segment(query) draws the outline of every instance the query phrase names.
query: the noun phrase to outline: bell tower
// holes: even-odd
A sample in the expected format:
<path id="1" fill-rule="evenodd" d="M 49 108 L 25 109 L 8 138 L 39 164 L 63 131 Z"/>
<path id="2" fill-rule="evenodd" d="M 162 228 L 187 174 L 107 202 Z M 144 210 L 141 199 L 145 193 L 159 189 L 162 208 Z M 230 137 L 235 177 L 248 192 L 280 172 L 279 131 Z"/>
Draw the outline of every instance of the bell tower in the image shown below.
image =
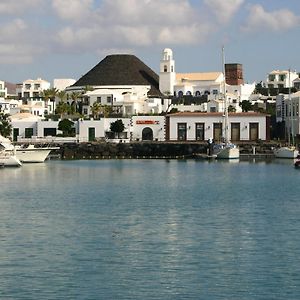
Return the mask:
<path id="1" fill-rule="evenodd" d="M 175 66 L 175 62 L 173 59 L 173 53 L 171 49 L 167 48 L 165 48 L 162 53 L 162 58 L 160 62 L 159 84 L 159 88 L 161 92 L 165 95 L 174 95 L 174 87 L 176 79 Z"/>

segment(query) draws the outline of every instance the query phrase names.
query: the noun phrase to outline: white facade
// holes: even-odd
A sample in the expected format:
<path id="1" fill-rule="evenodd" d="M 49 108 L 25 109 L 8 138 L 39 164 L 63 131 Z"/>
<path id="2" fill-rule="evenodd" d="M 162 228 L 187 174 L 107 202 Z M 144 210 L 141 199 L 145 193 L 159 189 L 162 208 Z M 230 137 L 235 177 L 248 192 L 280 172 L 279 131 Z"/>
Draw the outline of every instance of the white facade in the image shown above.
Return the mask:
<path id="1" fill-rule="evenodd" d="M 39 78 L 35 80 L 30 79 L 26 80 L 19 84 L 17 84 L 16 90 L 17 96 L 21 99 L 35 98 L 39 98 L 41 95 L 42 91 L 46 90 L 50 88 L 50 83 L 40 78 Z"/>
<path id="2" fill-rule="evenodd" d="M 168 106 L 168 101 L 165 99 L 163 104 L 163 100 L 159 98 L 148 98 L 147 94 L 150 90 L 150 86 L 105 86 L 96 88 L 92 91 L 87 92 L 84 96 L 83 107 L 83 113 L 86 115 L 92 115 L 92 110 L 91 108 L 95 102 L 96 102 L 102 105 L 112 105 L 114 112 L 122 114 L 122 116 L 128 116 L 138 114 L 160 113 L 163 111 L 165 111 Z"/>
<path id="3" fill-rule="evenodd" d="M 54 79 L 53 83 L 53 87 L 57 89 L 58 91 L 62 91 L 66 89 L 68 87 L 74 84 L 77 81 L 74 79 Z"/>
<path id="4" fill-rule="evenodd" d="M 299 114 L 300 100 L 300 91 L 295 93 L 291 94 L 291 96 L 283 94 L 279 94 L 276 98 L 276 122 L 281 122 L 285 121 L 286 132 L 289 133 L 289 132 L 294 135 L 300 134 L 300 118 Z"/>
<path id="5" fill-rule="evenodd" d="M 168 118 L 167 125 L 169 129 L 169 136 L 166 138 L 171 141 L 206 141 L 210 138 L 212 138 L 217 142 L 221 141 L 222 129 L 224 122 L 224 116 L 220 113 L 179 113 L 169 115 Z M 256 113 L 233 113 L 229 115 L 229 127 L 230 139 L 233 141 L 247 141 L 266 140 L 268 139 L 267 132 L 267 115 Z"/>
<path id="6" fill-rule="evenodd" d="M 132 118 L 131 133 L 131 139 L 134 141 L 150 140 L 163 141 L 165 140 L 165 117 L 163 116 L 133 116 Z"/>
<path id="7" fill-rule="evenodd" d="M 0 81 L 0 99 L 5 99 L 7 96 L 7 88 L 5 86 L 5 82 L 1 80 Z"/>
<path id="8" fill-rule="evenodd" d="M 295 71 L 282 70 L 284 71 L 276 70 L 274 70 L 268 74 L 267 82 L 267 86 L 270 88 L 286 88 L 293 87 L 293 81 L 299 77 L 298 73 Z"/>

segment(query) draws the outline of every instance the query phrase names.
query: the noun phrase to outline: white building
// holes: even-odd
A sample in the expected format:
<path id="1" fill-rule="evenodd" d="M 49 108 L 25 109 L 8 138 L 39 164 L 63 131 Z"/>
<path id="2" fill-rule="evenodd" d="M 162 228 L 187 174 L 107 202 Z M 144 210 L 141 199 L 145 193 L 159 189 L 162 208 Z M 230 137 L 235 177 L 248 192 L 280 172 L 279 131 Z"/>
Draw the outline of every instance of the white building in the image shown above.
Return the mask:
<path id="1" fill-rule="evenodd" d="M 282 70 L 283 71 L 278 70 L 274 70 L 268 74 L 267 83 L 267 87 L 270 88 L 286 88 L 293 87 L 293 81 L 299 77 L 298 73 L 296 71 Z"/>
<path id="2" fill-rule="evenodd" d="M 96 102 L 102 105 L 110 105 L 114 113 L 124 116 L 130 116 L 136 114 L 160 113 L 166 110 L 168 106 L 168 100 L 163 98 L 163 96 L 159 90 L 159 79 L 158 75 L 135 56 L 126 54 L 117 54 L 115 55 L 109 55 L 82 77 L 74 84 L 66 89 L 67 93 L 72 93 L 73 91 L 84 92 L 86 86 L 90 86 L 94 89 L 85 93 L 82 100 L 84 114 L 91 115 L 91 106 Z"/>
<path id="3" fill-rule="evenodd" d="M 166 124 L 167 130 L 166 129 L 167 134 L 166 139 L 170 141 L 205 141 L 212 137 L 217 142 L 221 141 L 222 137 L 222 132 L 224 121 L 224 117 L 222 113 L 186 113 L 171 114 L 167 116 Z M 229 127 L 230 139 L 235 142 L 245 141 L 269 140 L 269 119 L 268 115 L 257 113 L 252 113 L 229 113 Z"/>
<path id="4" fill-rule="evenodd" d="M 19 99 L 23 99 L 25 100 L 31 98 L 40 98 L 42 92 L 50 88 L 50 83 L 47 81 L 40 78 L 38 78 L 35 80 L 29 79 L 24 81 L 21 83 L 17 84 L 16 90 L 17 96 Z"/>
<path id="5" fill-rule="evenodd" d="M 290 133 L 295 136 L 296 135 L 300 134 L 300 118 L 299 114 L 300 100 L 300 91 L 297 92 L 290 95 L 291 96 L 284 94 L 279 94 L 276 98 L 276 122 L 281 122 L 285 121 L 285 128 L 287 133 Z"/>
<path id="6" fill-rule="evenodd" d="M 5 99 L 7 96 L 7 88 L 5 86 L 5 82 L 1 80 L 0 81 L 0 99 Z"/>
<path id="7" fill-rule="evenodd" d="M 211 101 L 215 103 L 214 101 L 224 101 L 224 74 L 221 72 L 183 73 L 175 73 L 175 61 L 173 57 L 173 53 L 171 49 L 167 48 L 163 50 L 163 51 L 160 63 L 160 69 L 159 78 L 160 90 L 163 94 L 178 97 L 190 96 L 197 97 L 206 96 L 207 102 Z M 249 100 L 250 95 L 252 94 L 255 88 L 255 83 L 251 84 L 230 85 L 226 84 L 226 87 L 228 106 L 233 106 L 236 112 L 240 112 L 241 110 L 239 103 L 244 100 Z M 189 107 L 189 105 L 184 105 L 180 104 L 173 104 L 171 108 L 175 108 L 179 111 L 188 111 L 190 108 L 193 111 L 210 111 L 210 105 L 204 106 L 200 103 L 194 103 L 193 107 Z M 213 106 L 213 110 L 217 108 L 218 109 L 218 106 Z M 221 110 L 216 110 L 220 112 Z"/>
<path id="8" fill-rule="evenodd" d="M 74 84 L 77 81 L 74 79 L 54 79 L 53 83 L 53 87 L 59 91 L 63 91 L 64 90 L 68 87 Z"/>

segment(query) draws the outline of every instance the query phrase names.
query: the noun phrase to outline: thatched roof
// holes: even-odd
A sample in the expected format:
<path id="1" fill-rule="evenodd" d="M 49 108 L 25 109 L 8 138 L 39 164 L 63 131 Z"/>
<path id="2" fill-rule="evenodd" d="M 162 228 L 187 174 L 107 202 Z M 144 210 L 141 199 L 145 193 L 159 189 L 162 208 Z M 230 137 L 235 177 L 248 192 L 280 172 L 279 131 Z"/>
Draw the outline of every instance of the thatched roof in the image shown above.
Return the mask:
<path id="1" fill-rule="evenodd" d="M 147 96 L 156 96 L 161 97 L 162 95 L 159 89 L 159 76 L 139 59 L 135 55 L 121 54 L 116 55 L 111 55 L 107 56 L 100 62 L 72 85 L 73 87 L 80 86 L 116 86 L 125 85 L 129 86 L 136 85 L 148 85 L 152 86 Z"/>

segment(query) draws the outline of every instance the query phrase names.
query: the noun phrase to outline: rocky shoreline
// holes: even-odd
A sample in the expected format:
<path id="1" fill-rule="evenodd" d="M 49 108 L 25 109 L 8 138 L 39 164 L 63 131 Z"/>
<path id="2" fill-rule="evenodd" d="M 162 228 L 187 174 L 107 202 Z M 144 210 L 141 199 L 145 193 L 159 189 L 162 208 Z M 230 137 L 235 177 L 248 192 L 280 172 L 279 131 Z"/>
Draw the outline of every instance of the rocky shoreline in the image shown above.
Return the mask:
<path id="1" fill-rule="evenodd" d="M 207 142 L 143 142 L 121 143 L 97 142 L 89 142 L 91 143 L 65 144 L 60 147 L 59 153 L 61 159 L 128 159 L 132 158 L 136 159 L 143 158 L 153 158 L 157 159 L 162 158 L 192 158 L 199 154 L 207 154 Z M 240 143 L 239 145 L 241 156 L 253 156 L 257 155 L 273 157 L 273 150 L 278 144 L 274 142 L 263 143 L 257 142 L 259 143 Z"/>

